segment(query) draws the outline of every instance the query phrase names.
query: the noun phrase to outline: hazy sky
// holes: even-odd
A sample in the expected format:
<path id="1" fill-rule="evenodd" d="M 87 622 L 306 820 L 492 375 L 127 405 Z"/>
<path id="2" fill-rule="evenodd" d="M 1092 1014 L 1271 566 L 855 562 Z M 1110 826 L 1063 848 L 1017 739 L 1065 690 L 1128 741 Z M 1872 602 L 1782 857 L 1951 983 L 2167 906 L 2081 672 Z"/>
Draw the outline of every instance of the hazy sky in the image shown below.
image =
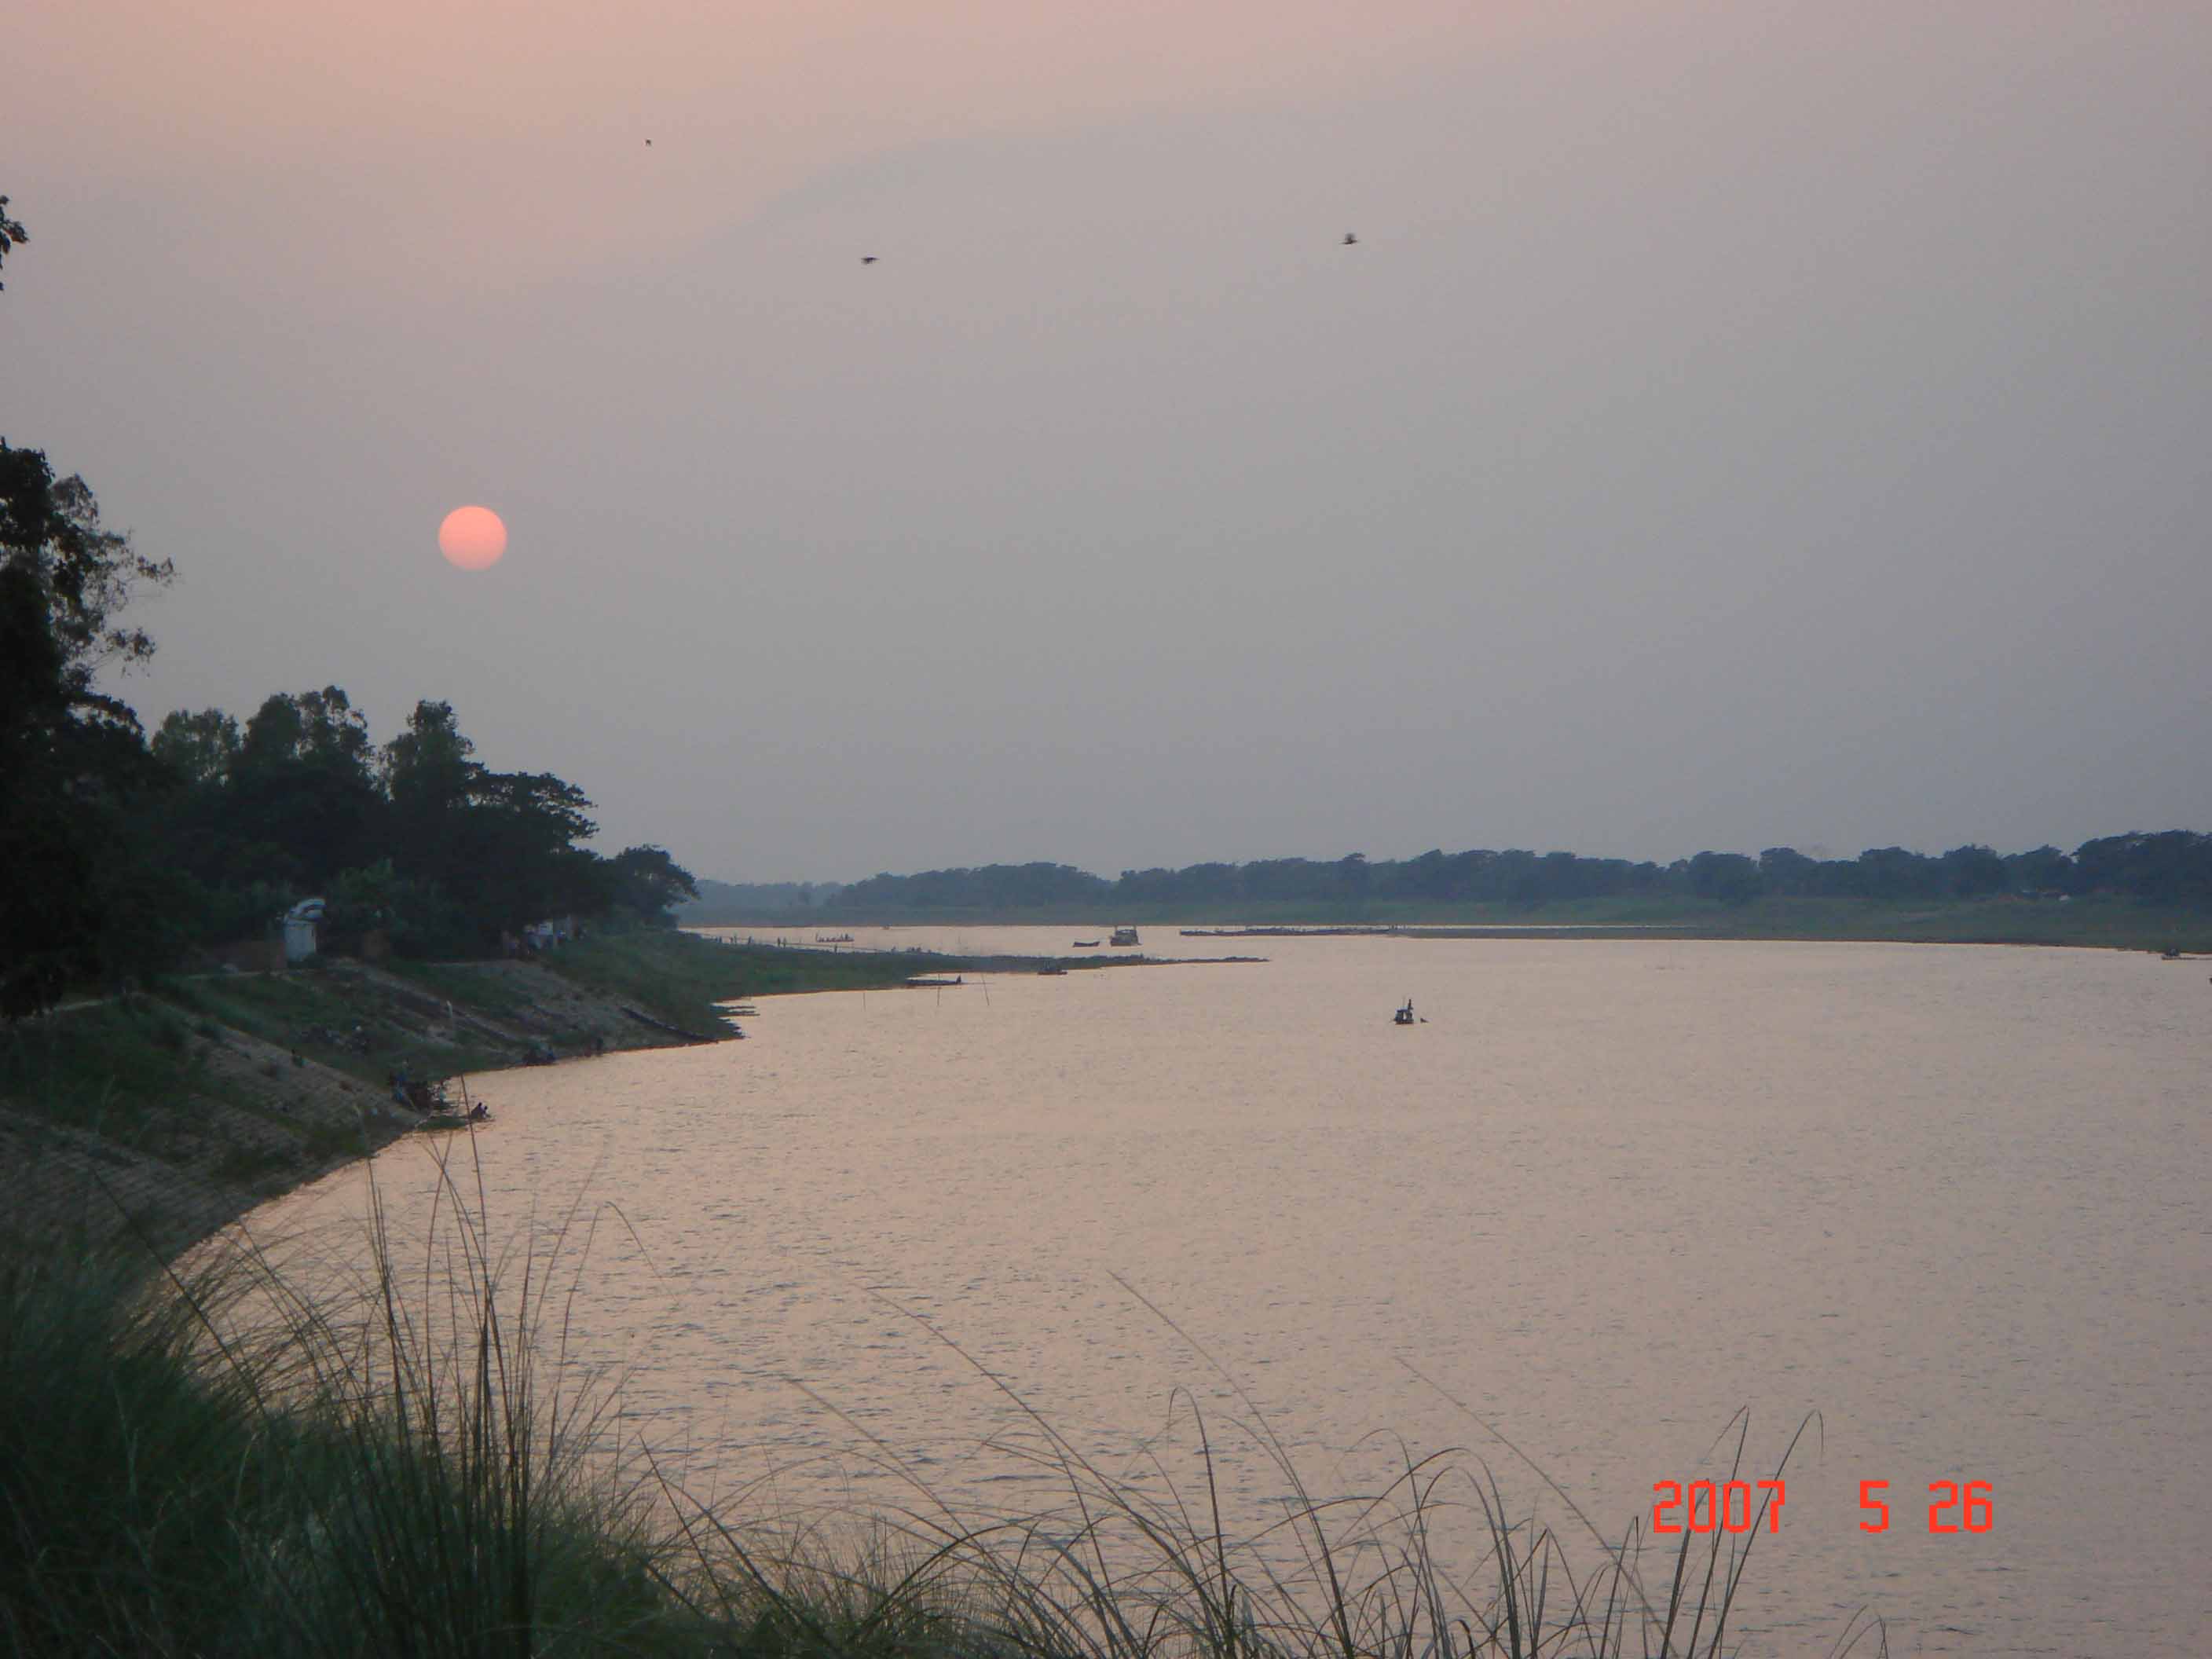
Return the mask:
<path id="1" fill-rule="evenodd" d="M 337 683 L 388 738 L 418 696 L 448 698 L 491 764 L 560 772 L 596 799 L 607 846 L 658 840 L 700 874 L 775 880 L 1043 857 L 1092 867 L 1510 845 L 1665 859 L 1705 848 L 2021 846 L 2212 822 L 2212 8 L 2197 0 L 1888 0 L 1650 4 L 808 0 L 808 3 L 32 0 L 9 10 L 0 185 L 31 231 L 0 294 L 0 434 L 77 472 L 177 584 L 137 611 L 161 655 L 120 688 L 145 716 Z M 473 575 L 440 560 L 439 519 L 477 501 L 507 519 L 507 558 Z"/>

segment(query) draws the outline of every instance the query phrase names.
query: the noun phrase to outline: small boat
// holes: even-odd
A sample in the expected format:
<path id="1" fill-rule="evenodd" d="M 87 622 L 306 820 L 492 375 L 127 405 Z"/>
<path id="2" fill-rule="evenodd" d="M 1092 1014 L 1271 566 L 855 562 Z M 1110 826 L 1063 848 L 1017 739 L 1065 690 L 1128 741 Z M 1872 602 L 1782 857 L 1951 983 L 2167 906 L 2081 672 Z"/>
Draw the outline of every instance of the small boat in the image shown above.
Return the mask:
<path id="1" fill-rule="evenodd" d="M 1412 1000 L 1408 999 L 1406 1003 L 1394 1012 L 1393 1024 L 1399 1025 L 1411 1025 L 1417 1023 Z"/>
<path id="2" fill-rule="evenodd" d="M 1068 971 L 1065 967 L 1051 966 L 1040 969 L 1036 971 L 1040 976 L 1065 976 Z"/>
<path id="3" fill-rule="evenodd" d="M 1111 946 L 1136 946 L 1140 943 L 1138 930 L 1133 927 L 1121 927 L 1114 930 L 1109 942 Z"/>
<path id="4" fill-rule="evenodd" d="M 1072 942 L 1074 948 L 1097 948 L 1103 942 L 1099 939 L 1076 939 Z"/>
<path id="5" fill-rule="evenodd" d="M 458 1130 L 490 1121 L 489 1110 L 481 1102 L 465 1112 L 442 1111 L 426 1116 L 414 1127 L 419 1132 L 441 1132 Z"/>

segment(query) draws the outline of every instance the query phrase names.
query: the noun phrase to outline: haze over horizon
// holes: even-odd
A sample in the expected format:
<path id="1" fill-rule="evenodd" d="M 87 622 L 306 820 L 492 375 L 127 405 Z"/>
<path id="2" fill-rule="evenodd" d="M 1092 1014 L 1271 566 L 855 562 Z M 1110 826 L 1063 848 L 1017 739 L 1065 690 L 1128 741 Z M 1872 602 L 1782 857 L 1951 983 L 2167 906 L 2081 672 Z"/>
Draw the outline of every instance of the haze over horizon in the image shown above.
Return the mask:
<path id="1" fill-rule="evenodd" d="M 0 188 L 31 232 L 0 292 L 0 435 L 86 477 L 110 523 L 179 574 L 130 612 L 161 646 L 150 672 L 111 684 L 144 718 L 336 683 L 389 739 L 417 698 L 448 699 L 489 763 L 559 773 L 595 799 L 605 847 L 655 841 L 702 876 L 775 882 L 1042 859 L 1092 869 L 1510 846 L 1664 861 L 1701 850 L 2063 846 L 2130 829 L 2212 828 L 2212 9 L 2180 2 L 1687 6 L 1209 5 L 732 8 L 389 4 L 363 22 L 272 1 L 37 0 L 9 28 L 19 77 L 0 116 Z M 472 574 L 440 559 L 441 519 L 478 501 L 506 519 L 506 557 Z"/>

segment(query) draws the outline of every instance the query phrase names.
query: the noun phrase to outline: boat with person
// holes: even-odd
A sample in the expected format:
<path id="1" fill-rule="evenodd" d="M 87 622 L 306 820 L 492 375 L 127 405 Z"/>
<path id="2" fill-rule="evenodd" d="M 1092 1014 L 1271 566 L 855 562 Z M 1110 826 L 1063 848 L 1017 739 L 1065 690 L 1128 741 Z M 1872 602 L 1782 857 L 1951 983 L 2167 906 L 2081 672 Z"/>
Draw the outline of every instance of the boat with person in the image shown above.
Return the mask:
<path id="1" fill-rule="evenodd" d="M 486 1103 L 477 1101 L 464 1110 L 442 1110 L 425 1116 L 414 1127 L 418 1132 L 432 1132 L 457 1130 L 489 1121 L 490 1115 Z"/>
<path id="2" fill-rule="evenodd" d="M 1403 1006 L 1394 1012 L 1393 1023 L 1397 1025 L 1411 1025 L 1417 1023 L 1413 1000 L 1409 997 Z"/>

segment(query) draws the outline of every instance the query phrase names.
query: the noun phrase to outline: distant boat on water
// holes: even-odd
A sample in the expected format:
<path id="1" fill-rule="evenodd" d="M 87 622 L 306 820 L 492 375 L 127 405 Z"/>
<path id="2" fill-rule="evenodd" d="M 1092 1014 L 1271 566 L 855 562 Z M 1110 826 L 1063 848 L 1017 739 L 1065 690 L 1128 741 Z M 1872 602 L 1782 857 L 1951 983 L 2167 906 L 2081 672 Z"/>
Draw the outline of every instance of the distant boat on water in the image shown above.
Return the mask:
<path id="1" fill-rule="evenodd" d="M 1100 939 L 1076 939 L 1072 942 L 1074 948 L 1096 948 L 1103 943 Z"/>
<path id="2" fill-rule="evenodd" d="M 1393 1024 L 1399 1025 L 1412 1025 L 1417 1022 L 1413 1002 L 1410 997 L 1404 1005 L 1394 1012 Z"/>
<path id="3" fill-rule="evenodd" d="M 1109 941 L 1111 946 L 1135 946 L 1140 943 L 1138 930 L 1131 926 L 1115 928 Z"/>

